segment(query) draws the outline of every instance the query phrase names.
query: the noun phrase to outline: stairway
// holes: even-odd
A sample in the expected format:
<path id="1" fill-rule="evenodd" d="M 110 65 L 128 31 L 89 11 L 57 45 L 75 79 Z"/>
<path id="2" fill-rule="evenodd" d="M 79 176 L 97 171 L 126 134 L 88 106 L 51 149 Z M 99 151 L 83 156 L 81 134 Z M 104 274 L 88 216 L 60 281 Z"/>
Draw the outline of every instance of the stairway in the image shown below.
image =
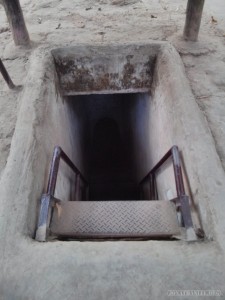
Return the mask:
<path id="1" fill-rule="evenodd" d="M 125 238 L 133 238 L 170 237 L 179 234 L 180 231 L 176 215 L 176 209 L 174 203 L 167 201 L 120 201 L 59 201 L 54 211 L 50 228 L 51 235 L 59 237 L 80 238 L 110 238 L 114 237 Z"/>
<path id="2" fill-rule="evenodd" d="M 134 196 L 138 191 L 133 189 L 132 184 L 127 187 L 118 186 L 116 193 L 116 199 L 114 198 L 113 191 L 118 182 L 114 181 L 108 193 L 106 184 L 106 191 L 102 190 L 102 195 L 108 195 L 107 198 L 94 199 L 96 201 L 87 201 L 89 188 L 87 181 L 78 169 L 60 147 L 55 148 L 53 155 L 48 184 L 47 193 L 42 195 L 41 202 L 38 225 L 36 233 L 36 240 L 41 241 L 46 241 L 48 234 L 58 238 L 71 238 L 78 239 L 86 238 L 90 239 L 103 238 L 169 238 L 181 233 L 181 228 L 177 218 L 177 211 L 180 210 L 182 223 L 188 234 L 189 232 L 189 240 L 196 240 L 196 236 L 194 230 L 188 196 L 185 194 L 181 167 L 178 147 L 174 145 L 144 178 L 139 185 L 140 192 L 142 192 L 142 186 L 147 182 L 150 191 L 148 200 L 134 200 L 138 198 L 129 198 L 129 194 Z M 67 163 L 76 175 L 76 194 L 80 194 L 81 187 L 86 197 L 78 201 L 63 201 L 59 200 L 54 197 L 60 159 Z M 161 200 L 157 200 L 157 186 L 155 174 L 165 161 L 172 156 L 177 193 L 177 198 L 171 201 Z M 121 201 L 118 194 L 123 192 L 126 196 Z M 107 177 L 102 179 L 104 184 L 111 181 Z M 95 197 L 99 192 L 95 185 L 94 190 Z M 98 177 L 95 183 L 99 183 Z"/>

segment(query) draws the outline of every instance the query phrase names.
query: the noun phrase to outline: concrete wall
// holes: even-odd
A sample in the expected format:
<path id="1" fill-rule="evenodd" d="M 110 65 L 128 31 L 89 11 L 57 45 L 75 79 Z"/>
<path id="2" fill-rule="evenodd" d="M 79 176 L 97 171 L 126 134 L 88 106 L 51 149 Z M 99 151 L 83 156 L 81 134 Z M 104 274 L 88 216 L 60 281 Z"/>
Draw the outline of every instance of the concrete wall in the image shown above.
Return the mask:
<path id="1" fill-rule="evenodd" d="M 116 93 L 120 92 L 148 90 L 151 86 L 153 78 L 153 70 L 155 61 L 159 48 L 159 44 L 154 43 L 150 48 L 145 46 L 147 44 L 133 45 L 111 45 L 105 46 L 103 45 L 95 47 L 94 45 L 90 46 L 89 45 L 55 49 L 52 52 L 56 65 L 57 73 L 59 78 L 61 89 L 63 95 L 102 93 Z"/>
<path id="2" fill-rule="evenodd" d="M 86 121 L 84 109 L 81 102 L 74 102 L 67 98 L 63 99 L 60 96 L 56 104 L 53 98 L 47 110 L 51 111 L 49 120 L 48 129 L 46 128 L 51 135 L 51 144 L 60 145 L 65 152 L 81 172 L 83 174 L 87 175 L 87 167 L 86 152 L 87 150 L 85 140 L 85 121 Z M 57 181 L 55 197 L 63 200 L 74 200 L 76 196 L 75 193 L 76 176 L 66 164 L 61 160 L 60 164 L 59 175 Z M 50 140 L 46 139 L 47 143 L 48 144 Z"/>
<path id="3" fill-rule="evenodd" d="M 151 98 L 150 93 L 139 93 L 135 95 L 135 100 L 131 107 L 130 120 L 130 124 L 132 135 L 132 148 L 130 149 L 132 153 L 134 162 L 135 174 L 136 182 L 139 183 L 143 178 L 150 170 L 151 165 L 150 164 L 151 152 L 154 151 L 150 142 L 149 120 L 150 114 L 150 100 Z"/>
<path id="4" fill-rule="evenodd" d="M 84 132 L 85 122 L 84 111 L 81 103 L 70 102 L 70 99 L 62 98 L 57 91 L 57 87 L 55 83 L 55 73 L 54 64 L 50 55 L 40 76 L 44 78 L 44 82 L 40 91 L 41 92 L 35 105 L 38 105 L 38 123 L 35 125 L 38 126 L 38 133 L 33 137 L 36 144 L 37 157 L 35 157 L 35 176 L 36 184 L 33 186 L 31 200 L 28 205 L 27 223 L 29 232 L 33 234 L 35 230 L 39 208 L 39 203 L 41 194 L 46 192 L 51 160 L 53 153 L 54 146 L 60 146 L 65 152 L 81 172 L 85 175 L 87 174 L 87 165 L 85 159 L 85 139 Z M 55 194 L 56 198 L 68 201 L 69 200 L 75 199 L 75 184 L 76 176 L 66 164 L 61 159 Z"/>
<path id="5" fill-rule="evenodd" d="M 191 197 L 191 202 L 195 224 L 198 226 L 199 220 L 208 237 L 213 236 L 212 204 L 209 198 L 214 199 L 218 203 L 220 196 L 219 191 L 220 187 L 216 185 L 215 168 L 222 178 L 224 176 L 221 172 L 218 157 L 212 156 L 213 148 L 213 143 L 203 116 L 197 106 L 192 93 L 185 77 L 184 68 L 179 56 L 172 47 L 162 47 L 157 58 L 155 69 L 154 81 L 152 91 L 152 100 L 150 108 L 150 120 L 151 124 L 157 126 L 156 130 L 157 134 L 150 134 L 151 143 L 155 144 L 158 150 L 150 153 L 153 154 L 151 158 L 153 166 L 162 155 L 174 144 L 178 145 L 180 150 L 183 161 L 183 171 L 186 184 L 186 190 Z M 172 188 L 172 174 L 165 179 L 163 176 L 159 181 L 162 198 L 170 189 L 174 192 L 174 188 Z M 219 205 L 223 205 L 222 201 Z M 217 218 L 217 222 L 221 218 Z"/>

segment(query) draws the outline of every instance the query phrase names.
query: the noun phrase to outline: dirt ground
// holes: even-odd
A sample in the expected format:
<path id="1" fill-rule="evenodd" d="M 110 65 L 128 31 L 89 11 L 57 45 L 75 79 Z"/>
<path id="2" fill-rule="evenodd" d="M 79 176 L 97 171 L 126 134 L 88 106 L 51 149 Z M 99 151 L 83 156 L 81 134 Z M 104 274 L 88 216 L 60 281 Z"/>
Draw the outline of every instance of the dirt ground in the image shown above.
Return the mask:
<path id="1" fill-rule="evenodd" d="M 3 7 L 0 5 L 0 55 L 13 79 L 16 84 L 24 84 L 30 63 L 29 59 L 30 55 L 35 48 L 45 46 L 46 50 L 59 46 L 73 45 L 80 43 L 106 44 L 111 43 L 120 43 L 155 40 L 167 40 L 172 42 L 182 57 L 190 83 L 198 104 L 208 122 L 210 130 L 214 139 L 217 151 L 222 163 L 225 169 L 225 100 L 225 19 L 225 5 L 224 0 L 206 1 L 199 40 L 197 44 L 184 42 L 182 38 L 182 33 L 185 17 L 186 0 L 178 1 L 155 0 L 150 2 L 146 0 L 94 0 L 83 1 L 53 0 L 49 1 L 43 0 L 37 2 L 29 0 L 20 0 L 32 42 L 31 49 L 26 49 L 19 47 L 15 47 L 12 38 Z M 0 153 L 0 176 L 4 169 L 10 149 L 11 139 L 13 135 L 20 103 L 19 92 L 9 91 L 1 76 L 0 78 Z M 212 22 L 211 15 L 216 21 Z"/>

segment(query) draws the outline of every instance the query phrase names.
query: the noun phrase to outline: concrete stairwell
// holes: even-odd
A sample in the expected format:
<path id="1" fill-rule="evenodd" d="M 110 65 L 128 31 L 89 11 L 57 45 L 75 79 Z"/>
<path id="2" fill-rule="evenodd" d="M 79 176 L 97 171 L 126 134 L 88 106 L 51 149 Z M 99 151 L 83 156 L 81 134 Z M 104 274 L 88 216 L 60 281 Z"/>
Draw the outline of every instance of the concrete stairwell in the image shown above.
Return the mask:
<path id="1" fill-rule="evenodd" d="M 129 185 L 128 181 L 123 182 L 119 180 L 129 178 L 128 173 L 97 172 L 97 177 L 98 181 L 91 188 L 93 197 L 87 193 L 81 193 L 81 195 L 85 194 L 85 199 L 80 199 L 77 201 L 62 201 L 54 197 L 55 190 L 60 159 L 65 161 L 79 178 L 79 185 L 75 184 L 78 191 L 82 189 L 89 191 L 88 183 L 80 172 L 60 147 L 56 147 L 54 151 L 51 167 L 47 191 L 42 197 L 38 228 L 36 234 L 36 240 L 41 241 L 45 241 L 47 237 L 47 233 L 58 238 L 73 238 L 77 239 L 88 238 L 168 238 L 181 234 L 181 226 L 182 224 L 193 241 L 196 239 L 191 216 L 188 197 L 185 194 L 179 156 L 179 151 L 177 146 L 173 146 L 150 172 L 143 179 L 137 188 L 134 184 Z M 160 166 L 167 160 L 172 157 L 177 188 L 177 198 L 170 201 L 162 200 L 155 200 L 150 197 L 157 196 L 157 187 L 155 179 L 155 173 Z M 150 189 L 150 196 L 148 200 L 143 200 L 136 197 L 138 188 L 141 192 L 143 184 L 147 182 Z M 177 211 L 181 211 L 182 221 L 178 221 L 177 215 Z M 128 199 L 130 194 L 133 199 Z M 118 181 L 111 181 L 114 179 Z"/>

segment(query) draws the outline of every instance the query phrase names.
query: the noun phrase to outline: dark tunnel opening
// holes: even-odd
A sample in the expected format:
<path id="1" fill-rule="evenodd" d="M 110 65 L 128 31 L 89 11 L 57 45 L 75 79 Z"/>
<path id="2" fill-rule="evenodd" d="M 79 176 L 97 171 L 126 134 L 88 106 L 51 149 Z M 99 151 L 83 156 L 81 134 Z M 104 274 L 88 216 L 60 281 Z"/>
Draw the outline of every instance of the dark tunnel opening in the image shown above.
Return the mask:
<path id="1" fill-rule="evenodd" d="M 126 94 L 100 94 L 71 96 L 66 98 L 72 110 L 79 110 L 79 114 L 82 121 L 82 133 L 81 137 L 86 168 L 86 172 L 89 183 L 89 200 L 139 200 L 139 188 L 138 183 L 140 179 L 140 173 L 144 175 L 143 169 L 148 163 L 148 135 L 149 109 L 150 95 L 146 93 L 130 93 Z"/>

